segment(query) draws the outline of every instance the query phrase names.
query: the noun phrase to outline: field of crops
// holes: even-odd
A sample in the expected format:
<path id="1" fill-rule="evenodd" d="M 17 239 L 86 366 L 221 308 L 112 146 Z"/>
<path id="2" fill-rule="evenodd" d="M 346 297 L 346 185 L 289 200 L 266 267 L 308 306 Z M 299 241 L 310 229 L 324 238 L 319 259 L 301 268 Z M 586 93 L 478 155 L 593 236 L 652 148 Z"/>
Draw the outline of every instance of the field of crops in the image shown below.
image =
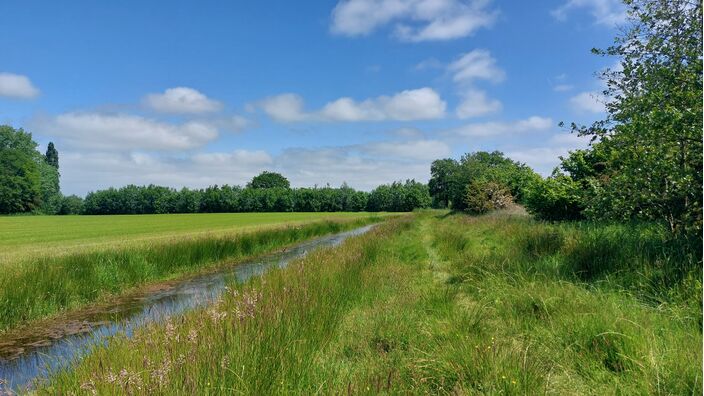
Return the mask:
<path id="1" fill-rule="evenodd" d="M 177 237 L 211 235 L 211 236 L 248 231 L 320 220 L 347 220 L 368 217 L 368 213 L 230 213 L 139 215 L 87 216 L 0 216 L 0 263 L 20 260 L 27 256 L 54 255 L 109 246 L 124 245 L 148 241 L 163 240 Z"/>

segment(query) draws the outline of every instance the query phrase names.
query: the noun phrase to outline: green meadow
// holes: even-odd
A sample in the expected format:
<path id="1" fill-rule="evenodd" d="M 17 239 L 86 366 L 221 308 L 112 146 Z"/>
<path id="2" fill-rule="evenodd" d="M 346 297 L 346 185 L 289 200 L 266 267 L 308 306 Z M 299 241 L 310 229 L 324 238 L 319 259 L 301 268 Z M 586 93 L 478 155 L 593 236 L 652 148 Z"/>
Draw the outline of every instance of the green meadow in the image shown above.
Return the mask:
<path id="1" fill-rule="evenodd" d="M 387 221 L 367 234 L 352 239 L 337 248 L 322 250 L 240 286 L 233 284 L 217 303 L 167 322 L 141 328 L 132 339 L 117 335 L 75 366 L 52 377 L 41 391 L 60 394 L 319 394 L 702 394 L 701 280 L 698 259 L 685 253 L 695 242 L 672 239 L 664 228 L 648 224 L 616 225 L 577 223 L 557 225 L 535 221 L 526 216 L 503 212 L 477 217 L 440 211 L 424 211 Z"/>
<path id="2" fill-rule="evenodd" d="M 221 235 L 296 224 L 319 220 L 347 220 L 370 216 L 365 212 L 352 213 L 338 212 L 336 213 L 212 213 L 93 216 L 89 215 L 75 216 L 0 216 L 0 263 L 20 260 L 28 256 L 55 255 L 87 250 L 146 242 L 155 242 L 184 237 Z"/>
<path id="3" fill-rule="evenodd" d="M 379 221 L 381 217 L 363 213 L 345 213 L 332 215 L 299 213 L 279 213 L 275 214 L 213 214 L 150 216 L 20 217 L 6 217 L 1 219 L 28 235 L 27 239 L 41 247 L 26 255 L 15 254 L 12 261 L 4 263 L 0 278 L 0 333 L 14 326 L 109 299 L 115 296 L 153 283 L 176 278 L 220 265 L 228 265 L 282 248 L 314 237 L 337 232 Z M 56 254 L 39 240 L 63 241 L 69 248 Z M 27 246 L 3 229 L 4 243 L 20 249 Z M 103 241 L 98 245 L 85 243 L 101 233 Z M 44 228 L 31 228 L 38 224 L 45 224 Z M 211 225 L 217 231 L 205 231 Z M 165 231 L 173 224 L 175 231 Z"/>

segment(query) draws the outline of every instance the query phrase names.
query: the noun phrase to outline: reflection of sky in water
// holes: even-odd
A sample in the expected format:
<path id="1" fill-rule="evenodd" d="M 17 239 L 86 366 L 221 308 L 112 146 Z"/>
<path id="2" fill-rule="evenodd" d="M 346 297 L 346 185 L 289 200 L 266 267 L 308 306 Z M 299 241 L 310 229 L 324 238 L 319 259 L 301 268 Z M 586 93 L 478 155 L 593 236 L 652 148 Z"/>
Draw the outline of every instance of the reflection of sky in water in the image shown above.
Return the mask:
<path id="1" fill-rule="evenodd" d="M 138 306 L 127 308 L 119 320 L 95 326 L 87 333 L 68 335 L 47 346 L 37 347 L 28 347 L 26 352 L 19 357 L 10 361 L 0 359 L 0 379 L 5 379 L 9 389 L 23 389 L 35 379 L 45 377 L 51 372 L 67 367 L 71 362 L 79 359 L 88 352 L 91 346 L 107 342 L 109 336 L 121 333 L 131 336 L 135 329 L 148 323 L 162 321 L 169 317 L 198 306 L 206 304 L 214 300 L 220 295 L 227 284 L 232 281 L 243 282 L 252 277 L 260 275 L 273 266 L 284 267 L 292 260 L 303 256 L 312 249 L 336 246 L 349 237 L 365 233 L 374 226 L 370 225 L 350 231 L 314 239 L 290 248 L 285 251 L 265 256 L 255 261 L 243 263 L 217 272 L 195 277 L 184 281 L 170 289 L 157 291 L 143 298 Z M 85 318 L 89 321 L 95 318 Z"/>

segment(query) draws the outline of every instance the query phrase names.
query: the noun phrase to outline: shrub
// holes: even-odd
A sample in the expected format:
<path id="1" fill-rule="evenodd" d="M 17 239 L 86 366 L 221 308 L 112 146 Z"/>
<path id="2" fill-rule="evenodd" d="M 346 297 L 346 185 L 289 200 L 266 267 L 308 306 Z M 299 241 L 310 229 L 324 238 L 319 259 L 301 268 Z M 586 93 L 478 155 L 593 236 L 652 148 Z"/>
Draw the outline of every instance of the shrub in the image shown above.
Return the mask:
<path id="1" fill-rule="evenodd" d="M 498 183 L 489 181 L 475 180 L 470 183 L 466 188 L 465 193 L 465 199 L 466 211 L 475 214 L 482 214 L 491 211 L 505 208 L 513 202 L 512 196 L 506 187 Z"/>
<path id="2" fill-rule="evenodd" d="M 541 180 L 537 180 L 528 188 L 526 196 L 525 203 L 527 210 L 537 218 L 544 220 L 575 220 L 582 219 L 584 207 L 580 193 L 580 184 L 574 181 L 569 177 L 563 174 L 555 172 L 551 177 Z"/>

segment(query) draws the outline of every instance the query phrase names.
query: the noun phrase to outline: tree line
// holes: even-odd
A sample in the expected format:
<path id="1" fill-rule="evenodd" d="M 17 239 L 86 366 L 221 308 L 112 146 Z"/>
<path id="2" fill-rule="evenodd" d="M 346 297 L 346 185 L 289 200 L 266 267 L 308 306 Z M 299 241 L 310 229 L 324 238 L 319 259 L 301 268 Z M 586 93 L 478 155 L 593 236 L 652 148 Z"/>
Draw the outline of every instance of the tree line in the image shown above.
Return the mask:
<path id="1" fill-rule="evenodd" d="M 130 185 L 119 188 L 109 188 L 88 193 L 85 198 L 61 195 L 59 184 L 59 154 L 53 143 L 49 143 L 45 155 L 40 154 L 30 133 L 7 126 L 0 126 L 0 213 L 7 214 L 24 213 L 47 214 L 97 214 L 215 213 L 232 212 L 306 212 L 411 211 L 417 208 L 428 208 L 432 203 L 427 185 L 411 180 L 379 186 L 370 192 L 358 191 L 344 184 L 340 187 L 291 188 L 289 180 L 279 173 L 265 171 L 255 177 L 245 186 L 215 185 L 203 189 L 173 188 L 153 185 L 143 186 Z"/>
<path id="2" fill-rule="evenodd" d="M 219 186 L 215 185 L 202 189 L 183 188 L 178 190 L 172 188 L 153 185 L 143 186 L 130 185 L 120 188 L 110 188 L 89 193 L 83 202 L 79 213 L 104 215 L 113 214 L 201 213 L 270 212 L 310 212 L 409 211 L 430 206 L 431 200 L 427 186 L 413 180 L 409 180 L 380 186 L 370 192 L 358 191 L 345 185 L 339 187 L 291 188 L 278 185 L 262 186 L 256 182 L 260 175 L 245 187 L 225 185 Z M 287 186 L 289 181 L 277 173 L 265 172 L 265 176 L 272 175 L 284 181 Z"/>
<path id="3" fill-rule="evenodd" d="M 593 50 L 595 54 L 619 57 L 621 66 L 604 72 L 607 117 L 588 126 L 571 125 L 572 132 L 592 138 L 588 149 L 576 150 L 561 158 L 561 165 L 547 178 L 541 178 L 524 165 L 505 158 L 501 152 L 467 154 L 459 160 L 443 159 L 432 162 L 429 186 L 435 205 L 478 213 L 504 207 L 511 201 L 522 203 L 536 218 L 546 220 L 605 220 L 609 221 L 642 220 L 664 223 L 674 234 L 702 235 L 702 118 L 702 4 L 681 0 L 634 0 L 626 2 L 629 18 L 628 26 L 615 40 L 615 44 L 604 50 Z"/>

